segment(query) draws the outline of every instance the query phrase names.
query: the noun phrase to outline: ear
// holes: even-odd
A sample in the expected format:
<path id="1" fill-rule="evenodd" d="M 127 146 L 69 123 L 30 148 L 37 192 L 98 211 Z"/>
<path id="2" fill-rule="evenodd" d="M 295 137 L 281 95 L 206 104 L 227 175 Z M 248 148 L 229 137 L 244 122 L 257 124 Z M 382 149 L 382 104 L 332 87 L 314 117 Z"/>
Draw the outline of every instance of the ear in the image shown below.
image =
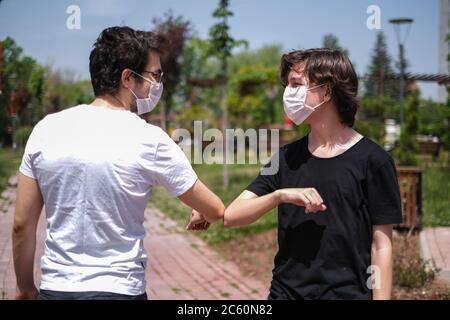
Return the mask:
<path id="1" fill-rule="evenodd" d="M 331 84 L 327 84 L 326 87 L 324 98 L 324 101 L 329 102 L 332 98 L 332 89 Z"/>
<path id="2" fill-rule="evenodd" d="M 130 87 L 131 77 L 132 73 L 130 69 L 124 69 L 121 74 L 121 82 L 122 86 L 128 89 Z"/>

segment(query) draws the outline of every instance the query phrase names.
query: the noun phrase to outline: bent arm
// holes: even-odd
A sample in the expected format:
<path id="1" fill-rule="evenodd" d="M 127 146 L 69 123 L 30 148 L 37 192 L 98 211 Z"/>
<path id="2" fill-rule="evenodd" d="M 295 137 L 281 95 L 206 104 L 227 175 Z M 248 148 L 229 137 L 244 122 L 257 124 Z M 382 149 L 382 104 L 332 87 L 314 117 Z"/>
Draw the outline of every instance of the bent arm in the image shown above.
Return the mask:
<path id="1" fill-rule="evenodd" d="M 245 189 L 228 207 L 225 211 L 224 216 L 224 227 L 232 227 L 246 225 L 250 224 L 256 221 L 266 213 L 275 207 L 279 204 L 279 196 L 276 191 L 263 196 L 259 197 L 254 193 Z"/>
<path id="2" fill-rule="evenodd" d="M 326 207 L 321 197 L 315 188 L 283 188 L 259 197 L 254 193 L 246 189 L 238 198 L 237 197 L 225 211 L 224 216 L 224 226 L 227 227 L 241 226 L 253 223 L 266 213 L 281 203 L 288 203 L 300 206 L 305 206 L 305 213 L 313 213 L 326 210 Z"/>
<path id="3" fill-rule="evenodd" d="M 225 208 L 223 203 L 221 199 L 215 194 L 205 185 L 198 179 L 193 186 L 185 193 L 178 197 L 181 201 L 193 209 L 199 212 L 207 221 L 211 223 L 222 219 L 224 212 Z"/>

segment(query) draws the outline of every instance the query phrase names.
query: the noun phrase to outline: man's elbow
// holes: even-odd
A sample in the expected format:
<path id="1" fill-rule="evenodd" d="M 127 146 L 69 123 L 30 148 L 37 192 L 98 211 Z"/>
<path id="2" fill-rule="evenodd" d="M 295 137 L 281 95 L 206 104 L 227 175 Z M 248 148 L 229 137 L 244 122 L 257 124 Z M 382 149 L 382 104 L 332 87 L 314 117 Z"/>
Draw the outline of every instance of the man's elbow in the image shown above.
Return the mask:
<path id="1" fill-rule="evenodd" d="M 30 227 L 28 224 L 24 223 L 14 222 L 12 230 L 12 234 L 14 238 L 15 237 L 25 234 L 26 234 L 30 231 Z"/>
<path id="2" fill-rule="evenodd" d="M 215 221 L 222 220 L 224 217 L 225 206 L 224 205 L 221 201 L 219 206 L 218 204 L 218 206 L 217 209 L 216 209 L 214 217 Z"/>
<path id="3" fill-rule="evenodd" d="M 37 220 L 36 223 L 34 221 L 27 218 L 19 217 L 23 215 L 18 215 L 16 211 L 12 229 L 12 234 L 16 236 L 25 235 L 29 234 L 33 232 L 33 230 L 36 231 L 37 225 Z"/>
<path id="4" fill-rule="evenodd" d="M 207 211 L 204 212 L 206 213 L 202 213 L 203 217 L 210 223 L 213 223 L 219 220 L 222 220 L 224 216 L 225 207 L 223 203 L 221 201 L 219 205 L 218 203 L 214 208 L 211 208 Z"/>
<path id="5" fill-rule="evenodd" d="M 235 226 L 235 221 L 233 221 L 231 211 L 228 207 L 224 212 L 223 222 L 224 228 L 231 228 Z"/>

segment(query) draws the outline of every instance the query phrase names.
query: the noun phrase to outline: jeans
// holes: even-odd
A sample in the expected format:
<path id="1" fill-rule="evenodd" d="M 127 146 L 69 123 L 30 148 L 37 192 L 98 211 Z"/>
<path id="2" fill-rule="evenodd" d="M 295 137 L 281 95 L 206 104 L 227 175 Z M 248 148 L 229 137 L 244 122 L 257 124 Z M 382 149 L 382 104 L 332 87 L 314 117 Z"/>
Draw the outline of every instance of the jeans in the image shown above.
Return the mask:
<path id="1" fill-rule="evenodd" d="M 107 292 L 99 292 L 95 291 L 85 292 L 68 292 L 58 291 L 44 290 L 40 290 L 38 300 L 147 300 L 147 294 L 145 293 L 136 296 Z"/>

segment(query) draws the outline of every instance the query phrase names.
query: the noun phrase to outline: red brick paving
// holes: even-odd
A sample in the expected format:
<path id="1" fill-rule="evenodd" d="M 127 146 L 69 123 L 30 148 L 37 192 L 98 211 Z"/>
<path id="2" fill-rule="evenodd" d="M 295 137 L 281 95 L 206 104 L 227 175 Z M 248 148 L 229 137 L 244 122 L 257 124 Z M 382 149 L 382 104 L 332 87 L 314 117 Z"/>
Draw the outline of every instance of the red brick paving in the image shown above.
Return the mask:
<path id="1" fill-rule="evenodd" d="M 269 284 L 263 284 L 258 281 L 242 276 L 236 265 L 231 262 L 223 260 L 200 239 L 194 235 L 185 231 L 172 220 L 168 218 L 155 208 L 147 208 L 145 215 L 146 219 L 145 224 L 147 232 L 144 242 L 148 255 L 147 271 L 146 275 L 147 283 L 146 291 L 150 299 L 243 299 L 266 299 Z M 15 277 L 12 256 L 11 229 L 13 222 L 16 178 L 12 178 L 8 189 L 3 192 L 0 204 L 0 299 L 14 299 L 15 289 Z M 43 252 L 43 245 L 45 237 L 45 220 L 43 211 L 38 227 L 35 266 L 35 282 L 39 284 L 39 262 Z"/>

